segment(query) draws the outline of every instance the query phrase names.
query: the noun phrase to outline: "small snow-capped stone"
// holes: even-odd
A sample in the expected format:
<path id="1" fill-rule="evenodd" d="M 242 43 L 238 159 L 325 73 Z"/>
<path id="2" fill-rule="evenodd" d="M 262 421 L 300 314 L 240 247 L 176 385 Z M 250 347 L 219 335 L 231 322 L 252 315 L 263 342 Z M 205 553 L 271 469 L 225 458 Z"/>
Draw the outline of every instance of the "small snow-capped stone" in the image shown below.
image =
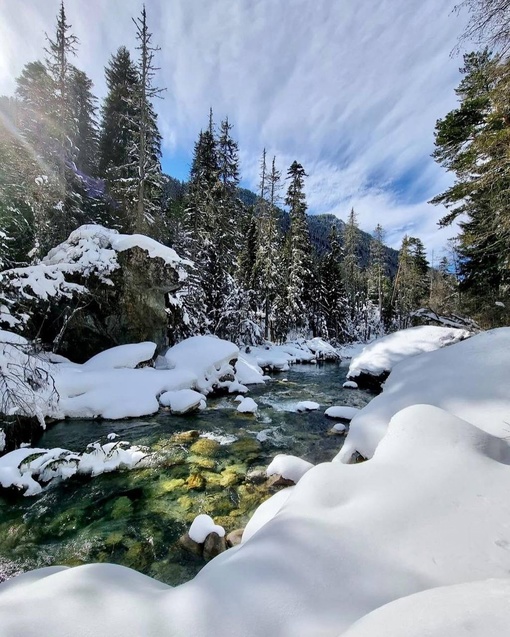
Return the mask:
<path id="1" fill-rule="evenodd" d="M 358 385 L 356 382 L 352 381 L 345 381 L 342 386 L 343 388 L 352 389 L 358 389 Z"/>
<path id="2" fill-rule="evenodd" d="M 254 414 L 258 411 L 258 406 L 252 398 L 248 397 L 243 399 L 237 407 L 237 411 L 241 413 L 250 413 Z"/>

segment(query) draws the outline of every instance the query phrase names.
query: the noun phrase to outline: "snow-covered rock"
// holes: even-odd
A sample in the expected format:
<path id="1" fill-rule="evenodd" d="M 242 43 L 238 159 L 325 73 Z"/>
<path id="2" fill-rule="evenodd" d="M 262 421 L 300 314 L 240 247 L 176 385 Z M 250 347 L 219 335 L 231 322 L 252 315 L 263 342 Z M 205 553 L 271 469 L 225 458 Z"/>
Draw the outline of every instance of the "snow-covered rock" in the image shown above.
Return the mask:
<path id="1" fill-rule="evenodd" d="M 258 406 L 256 402 L 250 397 L 246 397 L 240 402 L 236 410 L 241 413 L 249 413 L 254 414 L 258 411 Z"/>
<path id="2" fill-rule="evenodd" d="M 347 406 L 332 406 L 325 410 L 324 414 L 329 418 L 346 420 L 351 421 L 361 410 L 358 408 Z"/>
<path id="3" fill-rule="evenodd" d="M 438 406 L 494 435 L 504 437 L 509 435 L 510 395 L 506 389 L 510 384 L 510 328 L 500 328 L 478 334 L 452 346 L 409 358 L 396 365 L 385 384 L 383 393 L 376 397 L 352 419 L 348 436 L 337 458 L 347 463 L 356 450 L 365 458 L 370 458 L 386 432 L 391 418 L 402 409 L 414 404 L 425 403 Z"/>
<path id="4" fill-rule="evenodd" d="M 337 434 L 341 434 L 345 433 L 347 428 L 344 424 L 340 423 L 336 423 L 331 429 L 330 432 L 333 433 Z"/>
<path id="5" fill-rule="evenodd" d="M 225 531 L 223 527 L 215 524 L 213 520 L 209 515 L 203 514 L 199 514 L 193 521 L 188 532 L 189 537 L 195 542 L 199 544 L 202 544 L 210 533 L 215 533 L 221 537 L 225 537 Z"/>
<path id="6" fill-rule="evenodd" d="M 240 354 L 235 365 L 235 375 L 238 382 L 245 385 L 256 384 L 263 384 L 265 381 L 263 371 L 260 366 L 246 359 L 244 354 Z"/>
<path id="7" fill-rule="evenodd" d="M 350 380 L 343 383 L 342 387 L 348 389 L 358 389 L 358 384 L 354 381 Z"/>
<path id="8" fill-rule="evenodd" d="M 306 341 L 306 345 L 314 355 L 316 359 L 321 360 L 339 360 L 340 356 L 339 352 L 329 343 L 323 339 L 319 337 L 314 338 Z"/>
<path id="9" fill-rule="evenodd" d="M 267 476 L 278 475 L 297 484 L 304 474 L 313 468 L 313 464 L 301 458 L 292 455 L 282 454 L 277 454 L 267 468 L 266 473 Z"/>
<path id="10" fill-rule="evenodd" d="M 234 371 L 231 362 L 236 362 L 240 349 L 233 343 L 211 336 L 194 336 L 178 343 L 166 351 L 165 358 L 169 367 L 178 371 L 182 370 L 193 373 L 196 377 L 196 390 L 207 394 L 216 386 L 222 378 L 230 375 L 233 379 Z"/>
<path id="11" fill-rule="evenodd" d="M 153 358 L 156 348 L 156 344 L 152 342 L 142 342 L 140 343 L 120 345 L 103 351 L 92 357 L 87 362 L 83 364 L 82 369 L 87 371 L 111 369 L 122 368 L 134 368 L 141 363 L 148 361 Z"/>
<path id="12" fill-rule="evenodd" d="M 323 463 L 313 468 L 277 503 L 254 535 L 218 557 L 187 584 L 173 588 L 117 565 L 96 564 L 67 569 L 41 569 L 0 585 L 0 622 L 2 637 L 40 637 L 42 626 L 45 633 L 57 637 L 103 634 L 133 637 L 140 635 L 212 637 L 314 635 L 337 637 L 363 626 L 354 623 L 375 610 L 399 599 L 406 605 L 411 595 L 428 590 L 439 599 L 445 592 L 437 588 L 461 585 L 493 578 L 507 580 L 510 569 L 510 503 L 507 484 L 510 477 L 510 444 L 434 406 L 418 405 L 403 410 L 393 417 L 387 434 L 371 460 L 361 464 Z M 435 598 L 416 600 L 417 617 L 437 631 L 432 636 L 458 635 L 461 607 L 466 621 L 473 616 L 474 635 L 505 635 L 506 627 L 496 623 L 505 601 L 493 601 L 494 619 L 486 613 L 488 632 L 480 632 L 478 621 L 484 616 L 483 599 L 492 599 L 489 589 L 467 596 L 452 589 L 434 625 Z M 388 626 L 395 626 L 394 635 L 421 637 L 418 620 L 410 633 L 402 632 L 411 620 L 402 605 L 403 630 L 396 625 L 396 617 L 387 605 Z M 385 621 L 376 623 L 379 633 L 353 633 L 351 637 L 382 637 Z M 453 632 L 438 628 L 451 607 Z M 366 617 L 369 629 L 375 623 Z"/>
<path id="13" fill-rule="evenodd" d="M 4 488 L 16 487 L 23 490 L 25 496 L 35 495 L 42 490 L 42 486 L 57 478 L 65 480 L 76 474 L 85 474 L 93 476 L 121 469 L 132 469 L 148 457 L 147 449 L 136 446 L 132 446 L 126 442 L 121 441 L 102 444 L 98 442 L 88 445 L 90 451 L 80 454 L 62 448 L 46 449 L 25 447 L 9 452 L 0 458 L 0 485 Z"/>
<path id="14" fill-rule="evenodd" d="M 364 348 L 362 352 L 352 359 L 348 373 L 348 379 L 362 382 L 365 376 L 379 378 L 383 381 L 396 364 L 406 358 L 426 352 L 434 351 L 445 346 L 454 344 L 471 336 L 471 332 L 460 329 L 430 326 L 420 326 L 396 332 L 375 340 Z"/>
<path id="15" fill-rule="evenodd" d="M 302 412 L 318 410 L 320 408 L 320 404 L 316 402 L 312 401 L 299 401 L 296 407 L 296 411 L 298 412 Z"/>
<path id="16" fill-rule="evenodd" d="M 163 406 L 168 407 L 173 413 L 180 414 L 184 414 L 196 409 L 205 407 L 206 403 L 206 399 L 204 395 L 191 389 L 184 389 L 176 391 L 169 391 L 165 392 L 159 396 L 159 403 Z"/>

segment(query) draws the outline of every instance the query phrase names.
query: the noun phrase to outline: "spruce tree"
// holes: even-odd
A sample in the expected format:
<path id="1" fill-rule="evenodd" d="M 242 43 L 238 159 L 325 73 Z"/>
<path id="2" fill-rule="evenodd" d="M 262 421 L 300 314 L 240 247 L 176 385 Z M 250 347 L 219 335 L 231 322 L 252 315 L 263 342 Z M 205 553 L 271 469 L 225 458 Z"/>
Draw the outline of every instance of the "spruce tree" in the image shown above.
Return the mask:
<path id="1" fill-rule="evenodd" d="M 306 212 L 307 207 L 304 189 L 304 178 L 306 174 L 302 165 L 294 160 L 287 173 L 287 179 L 289 183 L 285 202 L 289 209 L 290 225 L 286 240 L 287 278 L 286 282 L 287 288 L 286 299 L 288 324 L 287 331 L 299 331 L 308 328 L 307 300 L 309 296 L 312 278 L 311 249 Z"/>

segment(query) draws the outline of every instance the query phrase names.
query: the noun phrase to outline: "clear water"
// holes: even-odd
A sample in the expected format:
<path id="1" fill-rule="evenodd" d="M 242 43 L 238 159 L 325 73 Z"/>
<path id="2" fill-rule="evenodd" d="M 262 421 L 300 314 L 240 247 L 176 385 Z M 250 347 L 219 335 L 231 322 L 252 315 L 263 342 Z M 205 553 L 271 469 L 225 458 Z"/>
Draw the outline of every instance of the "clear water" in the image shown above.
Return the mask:
<path id="1" fill-rule="evenodd" d="M 121 421 L 69 421 L 53 425 L 37 443 L 42 447 L 62 447 L 82 452 L 91 441 L 105 438 L 112 431 L 134 444 L 146 445 L 156 456 L 151 467 L 107 474 L 93 478 L 77 477 L 50 486 L 41 495 L 30 498 L 0 499 L 0 581 L 25 570 L 57 564 L 73 565 L 106 561 L 126 565 L 172 585 L 189 580 L 204 566 L 203 561 L 181 549 L 177 541 L 198 513 L 208 513 L 228 531 L 243 527 L 256 507 L 274 492 L 258 480 L 250 477 L 250 472 L 265 468 L 277 452 L 293 454 L 315 463 L 331 460 L 341 446 L 344 438 L 327 434 L 332 424 L 323 414 L 325 407 L 337 404 L 363 407 L 372 397 L 369 393 L 342 389 L 346 368 L 329 363 L 321 365 L 298 365 L 261 386 L 252 386 L 249 394 L 260 405 L 257 416 L 237 414 L 233 395 L 209 400 L 205 411 L 182 417 L 161 413 L 154 417 Z M 178 434 L 190 430 L 212 434 L 221 441 L 223 436 L 236 437 L 235 442 L 229 444 Z M 302 399 L 321 403 L 320 411 L 298 414 L 293 410 Z"/>

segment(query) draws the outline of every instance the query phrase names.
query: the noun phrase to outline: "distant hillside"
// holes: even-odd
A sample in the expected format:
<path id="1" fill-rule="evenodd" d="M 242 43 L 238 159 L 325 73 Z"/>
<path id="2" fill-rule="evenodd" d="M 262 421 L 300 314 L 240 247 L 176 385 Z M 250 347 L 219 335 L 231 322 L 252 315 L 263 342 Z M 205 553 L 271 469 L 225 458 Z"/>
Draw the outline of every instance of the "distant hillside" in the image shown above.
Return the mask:
<path id="1" fill-rule="evenodd" d="M 329 237 L 332 225 L 336 227 L 338 234 L 340 243 L 343 244 L 343 236 L 345 224 L 342 220 L 331 214 L 320 214 L 318 215 L 308 215 L 308 220 L 311 242 L 318 254 L 321 255 L 329 249 Z M 371 236 L 369 233 L 360 230 L 361 241 L 360 244 L 360 258 L 362 267 L 366 267 L 369 261 Z M 395 276 L 398 266 L 398 251 L 386 246 L 386 258 L 391 276 Z M 244 189 L 239 189 L 239 196 L 245 205 L 250 206 L 254 205 L 257 200 L 257 195 L 251 191 Z M 289 216 L 287 212 L 280 209 L 281 215 L 282 230 L 285 232 L 288 228 L 289 224 Z"/>
<path id="2" fill-rule="evenodd" d="M 336 227 L 341 245 L 342 245 L 345 222 L 331 214 L 320 214 L 318 215 L 308 215 L 308 220 L 311 242 L 317 253 L 321 255 L 329 249 L 329 236 L 332 225 Z M 360 230 L 360 259 L 362 267 L 366 267 L 369 261 L 371 236 L 369 233 Z M 167 188 L 167 195 L 169 199 L 175 199 L 179 194 L 183 194 L 186 189 L 186 184 L 170 177 Z M 385 246 L 390 276 L 395 276 L 398 266 L 398 251 Z M 257 201 L 257 195 L 248 189 L 239 188 L 239 199 L 248 207 L 255 205 Z M 280 208 L 282 232 L 286 232 L 289 225 L 289 214 Z"/>

